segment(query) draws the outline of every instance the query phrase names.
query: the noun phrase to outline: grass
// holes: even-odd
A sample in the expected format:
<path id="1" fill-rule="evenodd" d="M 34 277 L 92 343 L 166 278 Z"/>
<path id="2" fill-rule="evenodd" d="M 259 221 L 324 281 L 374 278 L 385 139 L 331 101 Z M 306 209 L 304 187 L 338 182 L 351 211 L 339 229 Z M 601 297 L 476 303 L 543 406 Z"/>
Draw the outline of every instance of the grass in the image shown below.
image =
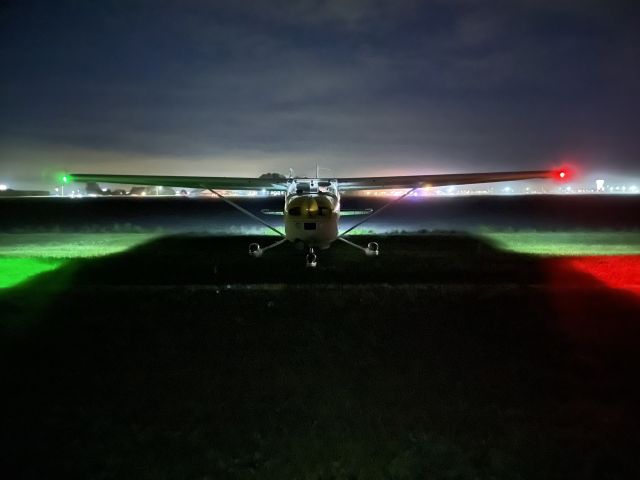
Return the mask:
<path id="1" fill-rule="evenodd" d="M 42 273 L 56 269 L 65 263 L 64 261 L 55 259 L 0 257 L 0 289 L 11 287 L 27 279 Z"/>
<path id="2" fill-rule="evenodd" d="M 493 242 L 500 248 L 509 251 L 528 254 L 541 255 L 567 256 L 582 255 L 640 255 L 640 232 L 482 232 L 480 237 Z"/>
<path id="3" fill-rule="evenodd" d="M 12 287 L 21 283 L 39 274 L 59 268 L 74 259 L 99 257 L 118 253 L 155 238 L 155 234 L 135 234 L 59 233 L 39 233 L 35 234 L 0 234 L 0 289 Z"/>
<path id="4" fill-rule="evenodd" d="M 0 294 L 0 362 L 6 395 L 0 396 L 0 408 L 7 413 L 0 436 L 9 465 L 22 478 L 76 477 L 80 478 L 361 479 L 379 480 L 497 478 L 638 478 L 634 452 L 639 448 L 633 417 L 637 411 L 639 359 L 636 298 L 591 283 L 593 289 L 563 291 L 561 295 L 527 285 L 544 281 L 546 260 L 497 250 L 475 237 L 437 235 L 383 237 L 381 257 L 369 258 L 341 242 L 320 253 L 317 270 L 304 269 L 304 254 L 285 244 L 257 259 L 248 258 L 248 237 L 180 236 L 154 239 L 115 254 L 73 260 L 71 276 L 65 265 Z M 51 285 L 65 285 L 45 301 L 43 293 Z M 27 321 L 35 300 L 41 300 L 32 322 Z M 54 245 L 56 238 L 40 238 L 42 245 Z M 27 252 L 39 253 L 32 241 Z M 9 327 L 23 321 L 17 333 Z M 265 245 L 272 237 L 254 239 Z M 559 315 L 557 302 L 568 311 Z"/>
<path id="5" fill-rule="evenodd" d="M 35 234 L 0 234 L 0 256 L 5 257 L 65 259 L 79 258 L 88 258 L 118 253 L 157 237 L 157 234 L 145 233 L 37 233 Z"/>
<path id="6" fill-rule="evenodd" d="M 159 237 L 158 233 L 38 233 L 0 234 L 0 257 L 72 259 L 70 258 L 87 258 L 117 253 Z M 538 255 L 619 255 L 640 254 L 640 232 L 515 232 L 483 231 L 477 236 L 495 243 L 499 248 L 514 252 Z M 359 236 L 386 235 L 363 229 L 356 229 L 353 234 Z M 274 236 L 276 234 L 266 229 L 259 234 L 265 236 Z M 419 233 L 425 235 L 438 234 L 425 231 Z M 402 232 L 402 235 L 416 235 L 409 232 Z"/>
<path id="7" fill-rule="evenodd" d="M 74 259 L 102 257 L 125 251 L 159 237 L 158 233 L 39 233 L 0 234 L 0 288 L 7 288 L 18 284 L 38 274 L 57 268 Z M 502 250 L 537 255 L 621 255 L 640 254 L 640 233 L 636 232 L 482 232 L 479 237 L 489 241 Z M 366 230 L 354 231 L 359 237 L 374 236 L 373 232 Z M 266 235 L 270 237 L 272 232 L 267 230 Z"/>

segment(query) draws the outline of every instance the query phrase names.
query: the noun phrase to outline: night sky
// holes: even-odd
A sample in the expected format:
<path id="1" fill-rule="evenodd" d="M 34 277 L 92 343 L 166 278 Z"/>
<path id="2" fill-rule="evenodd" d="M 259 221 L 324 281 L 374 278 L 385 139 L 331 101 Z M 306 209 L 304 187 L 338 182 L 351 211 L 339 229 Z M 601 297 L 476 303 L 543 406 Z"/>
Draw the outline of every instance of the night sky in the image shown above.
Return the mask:
<path id="1" fill-rule="evenodd" d="M 40 1 L 18 0 L 0 3 L 0 181 L 16 183 L 44 182 L 50 173 L 60 169 L 85 172 L 255 176 L 268 171 L 312 173 L 316 162 L 332 170 L 326 175 L 406 174 L 546 168 L 570 161 L 591 172 L 606 171 L 640 175 L 640 11 L 635 2 L 615 1 L 518 0 L 486 2 L 458 0 L 408 1 L 393 0 L 203 1 Z"/>

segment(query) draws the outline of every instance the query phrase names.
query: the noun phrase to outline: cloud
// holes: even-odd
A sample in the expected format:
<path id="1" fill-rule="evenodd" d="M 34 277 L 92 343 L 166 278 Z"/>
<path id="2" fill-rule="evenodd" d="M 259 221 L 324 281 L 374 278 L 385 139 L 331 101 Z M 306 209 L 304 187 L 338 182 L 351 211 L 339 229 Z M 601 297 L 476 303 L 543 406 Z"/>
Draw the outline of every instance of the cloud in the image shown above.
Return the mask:
<path id="1" fill-rule="evenodd" d="M 80 3 L 48 5 L 37 15 L 28 9 L 12 19 L 0 51 L 0 113 L 0 146 L 19 143 L 34 152 L 29 161 L 13 163 L 26 168 L 42 152 L 127 170 L 154 167 L 173 174 L 172 162 L 195 169 L 245 168 L 259 174 L 259 159 L 282 170 L 319 159 L 361 173 L 372 167 L 383 169 L 392 159 L 407 168 L 489 169 L 510 166 L 532 167 L 568 148 L 606 149 L 625 158 L 640 150 L 630 121 L 638 107 L 636 51 L 639 37 L 625 16 L 610 12 L 601 15 L 599 2 L 536 2 L 525 0 L 485 3 L 458 0 L 429 2 L 306 0 L 293 4 L 276 0 L 256 2 L 191 2 L 101 2 L 97 11 Z"/>

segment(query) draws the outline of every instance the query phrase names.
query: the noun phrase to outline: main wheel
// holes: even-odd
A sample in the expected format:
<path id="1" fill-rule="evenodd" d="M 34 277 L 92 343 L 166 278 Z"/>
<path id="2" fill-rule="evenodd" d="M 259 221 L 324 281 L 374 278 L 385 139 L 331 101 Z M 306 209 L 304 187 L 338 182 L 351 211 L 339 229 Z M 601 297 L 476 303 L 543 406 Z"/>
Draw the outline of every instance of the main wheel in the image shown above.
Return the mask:
<path id="1" fill-rule="evenodd" d="M 254 256 L 252 257 L 257 257 L 261 256 L 262 252 L 262 251 L 259 244 L 257 243 L 251 243 L 249 246 L 249 255 Z"/>
<path id="2" fill-rule="evenodd" d="M 375 256 L 379 255 L 379 247 L 378 243 L 374 242 L 370 242 L 367 246 L 367 255 Z"/>

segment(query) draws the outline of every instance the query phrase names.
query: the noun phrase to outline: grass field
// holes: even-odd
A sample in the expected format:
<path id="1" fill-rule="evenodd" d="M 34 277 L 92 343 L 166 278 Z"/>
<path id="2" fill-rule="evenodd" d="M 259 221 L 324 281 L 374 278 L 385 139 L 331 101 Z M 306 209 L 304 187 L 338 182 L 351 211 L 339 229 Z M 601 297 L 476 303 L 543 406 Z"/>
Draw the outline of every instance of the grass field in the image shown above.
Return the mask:
<path id="1" fill-rule="evenodd" d="M 91 258 L 108 255 L 120 252 L 149 241 L 155 238 L 155 234 L 115 233 L 38 233 L 34 234 L 0 234 L 0 289 L 14 286 L 38 274 L 55 269 L 74 259 Z"/>
<path id="2" fill-rule="evenodd" d="M 540 255 L 567 255 L 571 256 L 580 255 L 640 255 L 640 232 L 483 232 L 479 236 L 493 242 L 500 248 L 520 253 Z"/>
<path id="3" fill-rule="evenodd" d="M 0 288 L 10 287 L 36 275 L 57 268 L 74 259 L 99 257 L 122 252 L 158 238 L 160 234 L 148 233 L 38 233 L 34 234 L 0 234 Z M 483 232 L 477 236 L 501 249 L 525 254 L 566 256 L 585 255 L 640 255 L 640 233 L 636 232 Z M 367 236 L 363 231 L 360 236 Z"/>
<path id="4" fill-rule="evenodd" d="M 634 294 L 608 285 L 563 259 L 517 253 L 494 248 L 495 242 L 462 234 L 381 237 L 381 257 L 368 258 L 341 242 L 320 253 L 317 270 L 304 269 L 304 254 L 285 244 L 254 260 L 245 253 L 250 240 L 266 244 L 274 237 L 169 236 L 163 237 L 118 236 L 111 244 L 100 235 L 3 237 L 0 261 L 62 262 L 48 271 L 25 278 L 0 292 L 0 365 L 5 393 L 0 399 L 5 418 L 0 434 L 6 468 L 18 478 L 46 478 L 343 479 L 459 479 L 640 478 L 637 406 L 640 402 L 640 301 Z M 603 244 L 605 237 L 579 237 L 578 246 Z M 559 237 L 546 236 L 547 248 Z"/>
<path id="5" fill-rule="evenodd" d="M 144 233 L 45 233 L 23 234 L 6 234 L 0 234 L 0 256 L 5 257 L 65 259 L 80 258 L 86 258 L 107 255 L 120 252 L 156 238 L 158 234 Z"/>

